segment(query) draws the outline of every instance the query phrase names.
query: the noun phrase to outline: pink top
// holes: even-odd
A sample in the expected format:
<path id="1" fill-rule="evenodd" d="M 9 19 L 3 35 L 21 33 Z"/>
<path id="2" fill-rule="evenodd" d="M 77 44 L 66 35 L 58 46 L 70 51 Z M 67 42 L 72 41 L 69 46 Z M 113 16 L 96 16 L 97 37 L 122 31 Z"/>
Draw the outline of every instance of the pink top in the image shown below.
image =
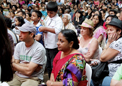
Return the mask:
<path id="1" fill-rule="evenodd" d="M 102 27 L 104 26 L 101 26 L 97 28 L 94 32 L 93 38 L 94 36 L 97 40 L 102 33 L 103 37 L 106 37 L 106 32 L 104 28 Z"/>
<path id="2" fill-rule="evenodd" d="M 55 81 L 57 76 L 57 75 L 60 70 L 65 63 L 73 56 L 77 53 L 73 54 L 71 54 L 61 59 L 60 60 L 61 52 L 60 50 L 55 57 L 53 61 L 53 67 L 52 72 L 54 75 Z M 78 81 L 75 75 L 73 73 L 72 75 L 73 81 L 78 82 Z"/>
<path id="3" fill-rule="evenodd" d="M 99 5 L 99 1 L 94 1 L 94 5 Z"/>
<path id="4" fill-rule="evenodd" d="M 26 3 L 24 2 L 26 1 L 22 1 L 20 2 L 19 0 L 19 2 L 21 6 Z"/>

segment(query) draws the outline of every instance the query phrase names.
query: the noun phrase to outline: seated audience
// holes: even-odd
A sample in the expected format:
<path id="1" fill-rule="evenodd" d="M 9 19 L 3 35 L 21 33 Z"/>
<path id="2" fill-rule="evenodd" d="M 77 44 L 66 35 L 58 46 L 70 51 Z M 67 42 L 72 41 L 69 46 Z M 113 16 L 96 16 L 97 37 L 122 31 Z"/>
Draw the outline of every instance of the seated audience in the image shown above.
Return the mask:
<path id="1" fill-rule="evenodd" d="M 86 20 L 82 23 L 80 33 L 81 33 L 81 37 L 79 39 L 79 43 L 80 41 L 79 46 L 80 46 L 78 50 L 81 52 L 79 53 L 82 53 L 86 59 L 87 63 L 88 61 L 89 63 L 90 59 L 99 59 L 100 55 L 100 53 L 102 50 L 101 51 L 97 40 L 97 38 L 96 40 L 93 36 L 94 24 L 91 20 L 87 19 L 84 19 Z"/>

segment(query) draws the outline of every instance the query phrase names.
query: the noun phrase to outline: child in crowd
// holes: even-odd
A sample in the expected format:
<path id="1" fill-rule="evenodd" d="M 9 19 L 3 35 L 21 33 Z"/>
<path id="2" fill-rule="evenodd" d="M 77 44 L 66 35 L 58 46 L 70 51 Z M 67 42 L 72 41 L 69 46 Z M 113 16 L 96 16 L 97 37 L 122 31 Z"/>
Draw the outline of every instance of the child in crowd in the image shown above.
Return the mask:
<path id="1" fill-rule="evenodd" d="M 19 26 L 21 26 L 25 23 L 23 17 L 16 17 L 15 19 L 15 28 L 13 29 L 14 33 L 18 36 L 17 37 L 19 41 L 19 36 L 20 32 L 16 27 Z"/>
<path id="2" fill-rule="evenodd" d="M 39 32 L 39 29 L 42 25 L 40 22 L 42 15 L 43 14 L 39 11 L 36 10 L 32 12 L 31 19 L 32 20 L 34 25 L 36 26 L 36 30 L 37 32 L 35 36 L 35 40 L 39 41 L 42 45 L 44 45 L 43 42 L 42 37 L 43 39 L 42 35 L 43 37 L 43 32 Z"/>
<path id="3" fill-rule="evenodd" d="M 26 13 L 26 20 L 30 22 L 31 23 L 32 23 L 31 16 L 31 14 L 30 13 Z"/>
<path id="4" fill-rule="evenodd" d="M 15 22 L 15 17 L 16 19 L 14 11 L 11 11 L 10 14 L 11 18 L 10 18 L 12 22 L 12 26 Z"/>

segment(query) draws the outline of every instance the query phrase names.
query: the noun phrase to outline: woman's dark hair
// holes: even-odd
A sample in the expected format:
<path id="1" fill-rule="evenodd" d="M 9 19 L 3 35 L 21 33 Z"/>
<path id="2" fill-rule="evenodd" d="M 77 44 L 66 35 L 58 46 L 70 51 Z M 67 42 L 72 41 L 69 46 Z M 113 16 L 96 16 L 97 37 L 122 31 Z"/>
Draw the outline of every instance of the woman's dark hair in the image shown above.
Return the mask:
<path id="1" fill-rule="evenodd" d="M 58 6 L 56 2 L 49 2 L 46 7 L 47 9 L 47 11 L 52 11 L 57 12 L 58 8 Z"/>
<path id="2" fill-rule="evenodd" d="M 40 11 L 34 10 L 33 13 L 34 11 L 37 15 L 37 16 L 41 18 L 42 17 L 42 13 Z"/>
<path id="3" fill-rule="evenodd" d="M 92 13 L 95 13 L 96 10 L 94 8 L 89 15 L 88 19 L 90 19 L 92 17 Z"/>
<path id="4" fill-rule="evenodd" d="M 76 34 L 73 30 L 69 29 L 64 29 L 66 30 L 62 30 L 61 32 L 66 39 L 69 43 L 72 41 L 75 43 L 73 45 L 72 48 L 77 49 L 79 48 L 79 44 L 78 39 Z"/>
<path id="5" fill-rule="evenodd" d="M 0 10 L 3 14 L 3 9 L 4 8 L 0 7 Z"/>
<path id="6" fill-rule="evenodd" d="M 103 22 L 101 12 L 99 15 L 97 14 L 94 15 L 93 18 L 96 16 L 98 16 L 99 21 L 98 24 L 93 28 L 97 29 L 96 28 L 103 25 Z"/>
<path id="7" fill-rule="evenodd" d="M 6 26 L 11 29 L 12 23 L 11 19 L 9 18 L 5 18 Z"/>
<path id="8" fill-rule="evenodd" d="M 63 12 L 61 13 L 64 14 L 64 9 L 62 8 L 59 9 Z"/>
<path id="9" fill-rule="evenodd" d="M 105 20 L 105 22 L 107 18 L 110 17 L 111 17 L 111 21 L 113 18 L 117 18 L 117 19 L 119 18 L 115 15 L 108 15 Z"/>
<path id="10" fill-rule="evenodd" d="M 74 13 L 80 13 L 80 17 L 78 18 L 82 18 L 83 14 L 83 12 L 79 10 L 78 10 Z"/>
<path id="11" fill-rule="evenodd" d="M 15 12 L 17 10 L 17 6 L 16 5 L 12 5 L 13 6 L 11 8 L 15 7 Z"/>
<path id="12" fill-rule="evenodd" d="M 1 27 L 0 34 L 0 41 L 1 39 L 0 46 L 0 58 L 1 72 L 1 81 L 3 82 L 4 81 L 8 81 L 12 80 L 13 76 L 12 65 L 11 67 L 12 53 L 12 48 L 10 44 L 9 37 L 8 39 L 7 27 L 4 19 L 2 15 L 0 13 L 0 29 Z"/>
<path id="13" fill-rule="evenodd" d="M 21 26 L 25 23 L 23 17 L 19 17 L 21 16 L 15 18 L 20 22 L 19 26 Z"/>

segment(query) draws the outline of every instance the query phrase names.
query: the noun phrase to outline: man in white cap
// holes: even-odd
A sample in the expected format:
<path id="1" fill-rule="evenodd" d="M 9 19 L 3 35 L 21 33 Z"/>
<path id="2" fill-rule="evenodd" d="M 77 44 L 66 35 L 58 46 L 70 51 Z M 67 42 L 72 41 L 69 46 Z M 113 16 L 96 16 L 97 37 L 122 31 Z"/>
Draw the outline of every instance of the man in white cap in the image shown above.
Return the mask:
<path id="1" fill-rule="evenodd" d="M 20 31 L 20 33 L 19 37 L 22 42 L 18 43 L 15 48 L 14 56 L 13 56 L 14 58 L 12 62 L 13 69 L 16 71 L 15 74 L 15 76 L 12 81 L 11 81 L 7 83 L 11 86 L 38 86 L 38 85 L 41 79 L 42 81 L 43 79 L 44 70 L 46 63 L 46 59 L 45 54 L 46 52 L 42 44 L 41 44 L 35 40 L 34 39 L 35 34 L 36 32 L 36 28 L 33 24 L 29 23 L 26 23 L 21 26 L 22 27 L 17 27 Z"/>

